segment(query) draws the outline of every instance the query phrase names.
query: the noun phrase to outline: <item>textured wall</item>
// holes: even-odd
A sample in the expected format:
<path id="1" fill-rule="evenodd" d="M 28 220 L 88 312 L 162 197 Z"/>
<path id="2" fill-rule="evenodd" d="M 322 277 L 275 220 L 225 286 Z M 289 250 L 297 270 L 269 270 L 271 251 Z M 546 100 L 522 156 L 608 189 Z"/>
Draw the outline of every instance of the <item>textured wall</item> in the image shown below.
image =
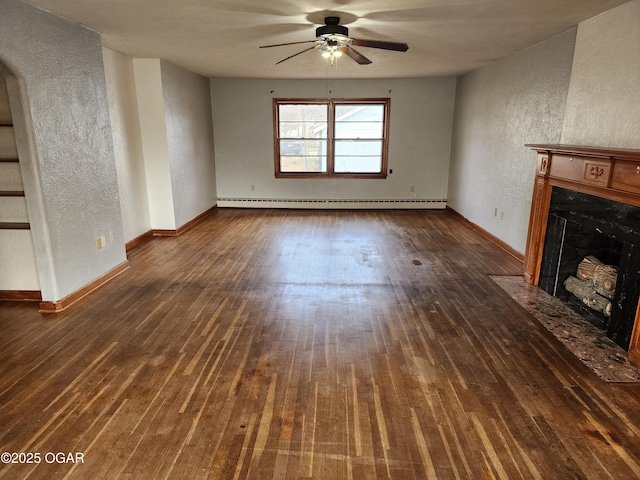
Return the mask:
<path id="1" fill-rule="evenodd" d="M 212 79 L 211 84 L 215 138 L 217 187 L 219 197 L 303 199 L 410 199 L 446 199 L 455 86 L 455 78 L 433 78 L 428 79 L 348 80 L 253 80 Z M 389 153 L 389 166 L 394 172 L 384 180 L 322 179 L 274 179 L 273 128 L 272 98 L 327 98 L 329 89 L 333 98 L 391 98 Z M 415 186 L 415 193 L 410 192 L 410 186 Z M 251 191 L 250 185 L 255 185 L 255 191 Z"/>
<path id="2" fill-rule="evenodd" d="M 571 70 L 575 34 L 573 30 L 459 78 L 457 86 L 449 190 L 449 205 L 468 219 L 502 240 L 519 252 L 524 252 L 535 170 L 536 153 L 524 147 L 524 143 L 559 143 Z"/>
<path id="3" fill-rule="evenodd" d="M 635 0 L 579 24 L 562 140 L 562 143 L 640 149 L 640 0 Z"/>
<path id="4" fill-rule="evenodd" d="M 176 228 L 180 227 L 216 204 L 216 196 L 214 150 L 209 79 L 178 67 L 168 62 L 161 61 L 161 72 L 167 139 Z"/>
<path id="5" fill-rule="evenodd" d="M 17 135 L 30 219 L 34 235 L 34 246 L 43 299 L 49 301 L 59 300 L 101 276 L 126 260 L 122 230 L 122 224 L 100 39 L 95 33 L 16 0 L 1 0 L 0 5 L 0 58 L 16 75 L 17 91 L 10 86 L 14 124 L 24 127 Z M 115 242 L 100 250 L 96 249 L 96 238 L 114 232 Z M 17 102 L 24 111 L 17 120 L 13 106 Z"/>
<path id="6" fill-rule="evenodd" d="M 124 241 L 128 242 L 149 231 L 151 228 L 145 171 L 138 111 L 137 107 L 133 63 L 132 59 L 112 50 L 103 48 L 103 55 L 105 67 L 115 157 L 118 176 L 119 193 L 122 215 Z"/>

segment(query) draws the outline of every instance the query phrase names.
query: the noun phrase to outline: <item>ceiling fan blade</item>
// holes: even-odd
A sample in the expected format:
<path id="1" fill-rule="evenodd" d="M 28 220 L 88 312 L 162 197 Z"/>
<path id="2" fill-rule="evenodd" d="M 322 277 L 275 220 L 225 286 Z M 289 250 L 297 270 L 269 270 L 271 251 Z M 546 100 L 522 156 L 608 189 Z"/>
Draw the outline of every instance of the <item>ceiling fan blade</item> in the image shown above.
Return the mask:
<path id="1" fill-rule="evenodd" d="M 355 61 L 359 64 L 364 65 L 373 63 L 372 61 L 352 48 L 348 45 L 344 45 L 340 50 L 345 54 Z"/>
<path id="2" fill-rule="evenodd" d="M 352 38 L 351 41 L 352 45 L 390 50 L 405 52 L 407 51 L 409 47 L 406 43 L 392 42 L 373 40 L 360 39 Z"/>
<path id="3" fill-rule="evenodd" d="M 319 45 L 315 45 L 299 52 L 289 56 L 277 62 L 276 61 L 276 65 L 281 63 L 294 57 L 313 49 L 318 48 Z"/>
<path id="4" fill-rule="evenodd" d="M 289 45 L 302 44 L 306 43 L 317 42 L 316 38 L 313 40 L 301 41 L 297 42 L 293 42 L 277 44 L 260 46 L 259 48 L 267 48 L 283 46 Z"/>

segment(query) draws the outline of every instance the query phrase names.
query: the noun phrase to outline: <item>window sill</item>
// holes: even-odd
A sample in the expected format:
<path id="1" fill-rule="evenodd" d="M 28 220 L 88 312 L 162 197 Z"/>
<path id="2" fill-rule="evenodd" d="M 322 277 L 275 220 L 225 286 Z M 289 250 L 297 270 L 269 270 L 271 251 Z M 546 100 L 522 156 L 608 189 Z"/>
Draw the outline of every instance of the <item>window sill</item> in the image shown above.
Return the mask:
<path id="1" fill-rule="evenodd" d="M 292 173 L 276 173 L 274 178 L 284 178 L 307 179 L 387 179 L 387 173 L 350 173 L 346 174 L 314 173 L 305 173 L 296 172 Z"/>

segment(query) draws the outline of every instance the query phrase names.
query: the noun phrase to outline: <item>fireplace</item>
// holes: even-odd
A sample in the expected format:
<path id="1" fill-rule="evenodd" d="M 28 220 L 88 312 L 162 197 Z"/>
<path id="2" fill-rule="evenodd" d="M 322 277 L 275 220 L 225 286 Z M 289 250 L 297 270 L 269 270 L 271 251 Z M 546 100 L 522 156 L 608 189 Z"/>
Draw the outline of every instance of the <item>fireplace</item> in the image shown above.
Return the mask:
<path id="1" fill-rule="evenodd" d="M 640 208 L 619 202 L 554 186 L 552 190 L 540 270 L 539 287 L 562 300 L 594 325 L 606 331 L 607 336 L 624 348 L 628 348 L 633 327 L 640 289 Z"/>
<path id="2" fill-rule="evenodd" d="M 525 279 L 564 301 L 596 326 L 606 331 L 607 336 L 628 350 L 630 362 L 640 365 L 640 324 L 638 320 L 640 289 L 640 150 L 624 150 L 556 145 L 527 145 L 538 152 L 538 162 L 525 255 Z"/>

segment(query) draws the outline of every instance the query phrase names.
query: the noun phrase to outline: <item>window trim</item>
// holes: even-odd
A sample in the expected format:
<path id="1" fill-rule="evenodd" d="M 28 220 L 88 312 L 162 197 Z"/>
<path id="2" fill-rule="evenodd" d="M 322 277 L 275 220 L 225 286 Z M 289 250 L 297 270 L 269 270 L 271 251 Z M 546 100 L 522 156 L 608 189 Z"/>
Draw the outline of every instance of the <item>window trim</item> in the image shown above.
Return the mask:
<path id="1" fill-rule="evenodd" d="M 371 179 L 387 179 L 388 167 L 389 122 L 390 98 L 379 98 L 319 99 L 292 98 L 273 98 L 273 124 L 274 146 L 275 178 L 348 178 Z M 383 104 L 383 131 L 381 161 L 381 173 L 359 173 L 355 172 L 343 173 L 335 173 L 335 159 L 334 155 L 336 138 L 334 134 L 335 126 L 335 106 L 345 104 Z M 281 172 L 280 167 L 279 106 L 289 104 L 318 105 L 328 105 L 327 132 L 327 172 Z"/>

